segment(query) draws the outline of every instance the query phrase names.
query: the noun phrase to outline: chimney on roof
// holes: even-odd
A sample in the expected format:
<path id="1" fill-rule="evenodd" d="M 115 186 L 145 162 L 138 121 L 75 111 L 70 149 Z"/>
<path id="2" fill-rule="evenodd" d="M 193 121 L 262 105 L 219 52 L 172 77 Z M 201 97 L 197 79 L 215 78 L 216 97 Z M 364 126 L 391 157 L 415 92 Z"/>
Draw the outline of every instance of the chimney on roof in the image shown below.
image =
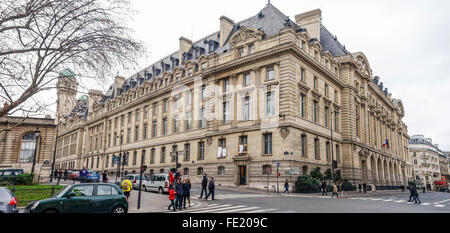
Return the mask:
<path id="1" fill-rule="evenodd" d="M 311 11 L 299 14 L 295 16 L 296 24 L 301 27 L 306 29 L 311 38 L 315 38 L 319 41 L 320 41 L 320 37 L 321 17 L 322 17 L 320 9 L 316 9 Z"/>
<path id="2" fill-rule="evenodd" d="M 180 37 L 179 40 L 179 61 L 182 61 L 183 55 L 184 53 L 189 52 L 192 46 L 192 42 L 191 40 L 184 37 Z"/>
<path id="3" fill-rule="evenodd" d="M 230 34 L 235 24 L 233 21 L 225 16 L 221 16 L 223 17 L 220 17 L 220 37 L 219 46 L 222 47 Z"/>

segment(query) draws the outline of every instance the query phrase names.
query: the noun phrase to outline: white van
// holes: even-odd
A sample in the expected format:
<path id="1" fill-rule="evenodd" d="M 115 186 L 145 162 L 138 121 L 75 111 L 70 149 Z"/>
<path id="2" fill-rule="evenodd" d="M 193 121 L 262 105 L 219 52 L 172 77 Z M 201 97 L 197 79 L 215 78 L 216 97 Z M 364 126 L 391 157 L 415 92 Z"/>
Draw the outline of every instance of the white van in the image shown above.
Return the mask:
<path id="1" fill-rule="evenodd" d="M 169 192 L 168 188 L 169 182 L 169 174 L 155 174 L 151 176 L 148 181 L 143 184 L 143 189 L 146 191 L 152 191 L 160 193 L 160 194 Z"/>

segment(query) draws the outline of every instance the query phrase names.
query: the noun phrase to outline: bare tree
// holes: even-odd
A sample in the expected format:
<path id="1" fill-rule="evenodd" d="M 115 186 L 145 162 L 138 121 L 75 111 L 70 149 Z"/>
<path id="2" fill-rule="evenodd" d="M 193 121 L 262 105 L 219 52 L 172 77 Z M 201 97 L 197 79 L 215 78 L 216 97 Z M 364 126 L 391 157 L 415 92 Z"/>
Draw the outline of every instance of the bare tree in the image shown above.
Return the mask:
<path id="1" fill-rule="evenodd" d="M 17 109 L 36 94 L 56 87 L 56 83 L 59 72 L 67 68 L 71 69 L 80 77 L 103 79 L 108 76 L 119 67 L 125 67 L 136 65 L 140 56 L 145 55 L 145 51 L 141 43 L 133 39 L 131 35 L 132 31 L 126 25 L 130 20 L 132 13 L 129 0 L 0 0 L 0 104 L 0 117 Z"/>

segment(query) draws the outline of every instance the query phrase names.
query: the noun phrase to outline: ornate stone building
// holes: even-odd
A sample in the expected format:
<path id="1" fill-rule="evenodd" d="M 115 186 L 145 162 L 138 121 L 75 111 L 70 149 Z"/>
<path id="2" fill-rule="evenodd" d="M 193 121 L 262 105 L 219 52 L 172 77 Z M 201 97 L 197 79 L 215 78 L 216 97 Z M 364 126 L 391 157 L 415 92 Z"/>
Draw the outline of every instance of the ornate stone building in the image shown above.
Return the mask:
<path id="1" fill-rule="evenodd" d="M 35 178 L 41 177 L 45 179 L 49 177 L 53 156 L 53 140 L 55 136 L 54 134 L 56 127 L 55 121 L 49 117 L 45 118 L 26 118 L 9 116 L 0 118 L 0 169 L 23 169 L 26 174 L 31 172 L 34 155 L 36 154 L 35 167 Z M 40 133 L 36 141 L 35 133 L 38 129 Z"/>
<path id="2" fill-rule="evenodd" d="M 269 3 L 258 14 L 237 23 L 226 17 L 221 17 L 218 31 L 196 42 L 183 37 L 179 39 L 180 49 L 127 79 L 117 76 L 105 95 L 93 90 L 78 100 L 69 92 L 59 92 L 59 99 L 70 99 L 70 114 L 59 103 L 60 118 L 57 148 L 58 167 L 78 169 L 84 166 L 90 169 L 116 171 L 111 159 L 124 151 L 130 153 L 125 170 L 129 172 L 138 171 L 142 160 L 151 173 L 166 172 L 175 166 L 175 157 L 171 157 L 171 152 L 180 152 L 179 162 L 185 175 L 189 175 L 194 182 L 199 182 L 203 173 L 214 176 L 219 185 L 245 185 L 256 188 L 273 187 L 277 180 L 277 167 L 281 176 L 278 180 L 290 179 L 292 183 L 297 175 L 290 175 L 288 171 L 300 171 L 300 175 L 318 167 L 324 172 L 336 161 L 345 178 L 353 182 L 365 182 L 374 186 L 396 186 L 404 183 L 410 176 L 407 129 L 402 120 L 405 113 L 401 101 L 394 99 L 372 74 L 367 58 L 361 53 L 351 53 L 321 24 L 321 10 L 316 10 L 297 15 L 294 22 Z M 68 85 L 65 77 L 61 79 L 61 86 Z M 390 147 L 382 147 L 387 138 Z M 76 77 L 71 84 L 76 90 Z"/>
<path id="3" fill-rule="evenodd" d="M 427 187 L 427 190 L 435 190 L 434 182 L 442 180 L 445 172 L 448 176 L 448 164 L 446 154 L 440 150 L 438 145 L 432 143 L 432 139 L 426 138 L 422 135 L 415 135 L 411 137 L 410 144 L 410 151 L 414 167 L 413 174 L 414 181 L 418 185 Z"/>

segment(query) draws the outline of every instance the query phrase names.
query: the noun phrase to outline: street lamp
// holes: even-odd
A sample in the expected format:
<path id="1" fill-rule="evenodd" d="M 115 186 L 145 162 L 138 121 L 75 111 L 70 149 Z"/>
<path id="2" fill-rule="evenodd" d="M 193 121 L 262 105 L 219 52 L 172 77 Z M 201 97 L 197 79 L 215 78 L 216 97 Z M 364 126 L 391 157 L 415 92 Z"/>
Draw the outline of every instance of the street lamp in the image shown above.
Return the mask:
<path id="1" fill-rule="evenodd" d="M 332 161 L 332 176 L 333 182 L 336 182 L 335 177 L 334 169 L 336 165 L 336 169 L 337 167 L 337 161 L 334 160 L 333 139 L 333 121 L 332 119 L 330 127 L 331 129 L 331 143 Z M 336 130 L 337 128 L 337 114 L 341 113 L 340 112 L 335 110 L 331 112 L 331 116 L 334 112 L 335 116 L 334 120 L 335 119 L 336 120 L 335 124 Z"/>
<path id="2" fill-rule="evenodd" d="M 31 174 L 34 175 L 34 169 L 36 160 L 37 148 L 38 144 L 38 140 L 40 133 L 39 128 L 37 128 L 35 132 L 35 139 L 36 137 L 35 147 L 33 159 L 32 170 L 31 169 Z"/>

